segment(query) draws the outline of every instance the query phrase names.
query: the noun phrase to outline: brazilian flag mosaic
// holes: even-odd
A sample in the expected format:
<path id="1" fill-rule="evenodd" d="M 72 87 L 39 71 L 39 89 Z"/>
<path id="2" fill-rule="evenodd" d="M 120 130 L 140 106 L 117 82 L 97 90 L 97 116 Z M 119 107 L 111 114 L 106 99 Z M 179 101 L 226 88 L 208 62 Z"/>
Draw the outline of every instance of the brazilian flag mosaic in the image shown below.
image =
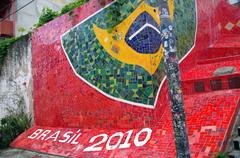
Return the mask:
<path id="1" fill-rule="evenodd" d="M 156 99 L 159 87 L 164 76 L 163 63 L 163 52 L 161 38 L 159 12 L 156 0 L 148 0 L 144 1 L 134 0 L 129 0 L 122 4 L 115 1 L 89 18 L 80 23 L 62 35 L 62 45 L 69 60 L 76 74 L 83 80 L 94 88 L 111 98 L 138 105 L 143 105 L 153 107 Z M 174 9 L 180 13 L 189 12 L 194 18 L 196 14 L 191 11 L 195 10 L 194 1 L 190 1 L 189 9 L 184 10 L 183 4 L 173 3 L 173 0 L 169 0 L 169 10 L 173 20 L 179 15 L 174 13 Z M 179 31 L 177 35 L 178 39 L 182 35 L 188 34 L 196 29 L 188 30 L 179 23 Z M 115 10 L 121 8 L 121 14 L 114 20 L 108 16 L 113 15 Z M 188 42 L 182 47 L 187 48 L 192 46 L 194 40 L 192 34 Z M 195 27 L 195 20 L 186 18 L 190 29 Z"/>

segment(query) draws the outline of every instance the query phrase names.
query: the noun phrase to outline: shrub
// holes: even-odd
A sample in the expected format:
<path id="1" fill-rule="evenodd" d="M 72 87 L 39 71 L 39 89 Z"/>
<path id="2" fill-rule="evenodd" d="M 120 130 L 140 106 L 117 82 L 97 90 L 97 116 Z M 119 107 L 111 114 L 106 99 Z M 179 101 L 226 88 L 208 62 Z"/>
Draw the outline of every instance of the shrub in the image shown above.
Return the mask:
<path id="1" fill-rule="evenodd" d="M 13 43 L 19 39 L 20 38 L 8 38 L 0 40 L 0 68 L 3 63 L 5 56 L 6 56 L 9 49 Z"/>
<path id="2" fill-rule="evenodd" d="M 71 11 L 76 8 L 80 6 L 89 1 L 90 0 L 77 0 L 73 2 L 66 5 L 62 8 L 60 13 L 57 12 L 52 10 L 53 9 L 47 8 L 49 7 L 43 8 L 43 9 L 39 18 L 39 19 L 38 23 L 34 25 L 34 28 L 37 28 L 54 19 L 59 16 Z"/>
<path id="3" fill-rule="evenodd" d="M 58 12 L 56 12 L 51 9 L 47 7 L 45 8 L 43 8 L 43 9 L 39 18 L 39 19 L 38 23 L 33 26 L 36 28 L 37 28 L 41 26 L 50 21 L 59 16 Z"/>
<path id="4" fill-rule="evenodd" d="M 85 3 L 89 1 L 90 0 L 75 0 L 77 1 L 68 4 L 64 6 L 61 10 L 60 15 L 67 13 L 70 11 L 71 11 L 76 8 L 79 7 Z"/>
<path id="5" fill-rule="evenodd" d="M 27 30 L 23 27 L 19 27 L 18 29 L 18 33 L 19 32 L 23 33 Z"/>
<path id="6" fill-rule="evenodd" d="M 19 135 L 23 132 L 30 128 L 31 120 L 29 116 L 25 112 L 25 107 L 23 103 L 23 99 L 20 99 L 18 102 L 18 109 L 10 108 L 7 109 L 9 114 L 0 120 L 0 149 L 7 148 L 11 142 L 12 141 Z"/>
<path id="7" fill-rule="evenodd" d="M 223 153 L 218 153 L 216 157 L 217 158 L 228 158 L 227 154 Z"/>

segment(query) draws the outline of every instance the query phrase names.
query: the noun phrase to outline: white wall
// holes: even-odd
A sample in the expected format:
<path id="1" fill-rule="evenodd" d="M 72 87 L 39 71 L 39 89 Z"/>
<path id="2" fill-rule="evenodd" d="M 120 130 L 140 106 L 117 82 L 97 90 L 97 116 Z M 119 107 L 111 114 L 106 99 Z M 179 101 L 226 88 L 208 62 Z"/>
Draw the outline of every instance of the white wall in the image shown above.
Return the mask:
<path id="1" fill-rule="evenodd" d="M 31 42 L 29 38 L 25 37 L 15 43 L 5 59 L 4 63 L 0 70 L 0 119 L 6 115 L 8 111 L 7 112 L 7 108 L 12 107 L 16 109 L 20 99 L 23 99 L 23 102 L 26 108 L 26 112 L 31 113 L 29 114 L 33 115 L 33 109 L 32 86 L 32 69 L 31 64 L 32 60 L 31 47 Z"/>
<path id="2" fill-rule="evenodd" d="M 42 10 L 44 7 L 48 7 L 56 11 L 62 10 L 61 9 L 62 7 L 68 3 L 69 3 L 75 0 L 34 0 L 33 2 L 23 9 L 22 9 L 15 14 L 16 22 L 15 31 L 17 36 L 24 34 L 26 34 L 34 24 L 38 22 L 38 19 L 40 15 Z M 19 8 L 20 8 L 32 0 L 16 0 L 15 9 L 15 10 Z M 25 29 L 27 31 L 23 32 L 20 32 L 18 31 L 21 27 Z"/>

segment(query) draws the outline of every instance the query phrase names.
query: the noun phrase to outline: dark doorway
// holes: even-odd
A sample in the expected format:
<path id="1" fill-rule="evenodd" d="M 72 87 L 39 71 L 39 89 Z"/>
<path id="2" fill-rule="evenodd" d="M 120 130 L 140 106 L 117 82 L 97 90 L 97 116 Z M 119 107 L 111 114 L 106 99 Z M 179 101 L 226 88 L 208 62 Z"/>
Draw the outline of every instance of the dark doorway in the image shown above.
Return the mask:
<path id="1" fill-rule="evenodd" d="M 240 76 L 238 77 L 233 77 L 228 79 L 229 89 L 235 89 L 240 88 Z"/>
<path id="2" fill-rule="evenodd" d="M 212 80 L 210 81 L 211 89 L 214 91 L 218 90 L 222 90 L 222 80 L 220 79 L 216 79 L 218 80 Z"/>
<path id="3" fill-rule="evenodd" d="M 204 82 L 205 81 L 196 81 L 198 82 L 194 82 L 194 91 L 197 92 L 204 92 L 205 91 Z"/>

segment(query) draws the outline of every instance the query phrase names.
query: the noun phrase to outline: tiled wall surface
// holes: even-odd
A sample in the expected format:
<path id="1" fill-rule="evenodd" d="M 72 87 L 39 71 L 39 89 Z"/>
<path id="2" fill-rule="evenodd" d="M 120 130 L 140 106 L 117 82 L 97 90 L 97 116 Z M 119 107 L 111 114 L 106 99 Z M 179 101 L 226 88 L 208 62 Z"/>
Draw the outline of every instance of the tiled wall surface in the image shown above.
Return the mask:
<path id="1" fill-rule="evenodd" d="M 120 21 L 109 21 L 107 16 L 109 11 L 119 7 L 117 3 L 105 2 L 109 6 L 105 8 L 96 0 L 92 0 L 87 4 L 45 25 L 34 32 L 32 39 L 34 98 L 35 126 L 13 142 L 12 146 L 60 155 L 78 157 L 159 157 L 168 158 L 176 157 L 170 107 L 166 81 L 164 79 L 163 64 L 156 60 L 162 57 L 161 42 L 158 31 L 158 27 L 160 22 L 156 15 L 158 11 L 152 0 L 142 2 L 131 0 L 124 4 L 122 13 L 119 17 Z M 240 31 L 236 24 L 236 30 L 230 30 L 230 26 L 225 29 L 226 21 L 231 21 L 235 24 L 240 18 L 239 9 L 228 4 L 223 0 L 210 1 L 206 0 L 197 0 L 197 26 L 195 44 L 188 55 L 183 58 L 180 64 L 183 82 L 213 78 L 213 73 L 217 68 L 225 66 L 235 66 L 234 76 L 239 76 L 239 59 L 232 56 L 239 56 L 239 36 L 235 36 Z M 239 108 L 239 90 L 235 89 L 220 91 L 184 94 L 185 107 L 190 147 L 192 157 L 211 157 L 224 148 Z M 179 56 L 186 54 L 193 44 L 195 29 L 195 2 L 190 0 L 186 1 L 175 1 L 169 0 L 169 11 L 176 11 L 172 16 L 175 22 L 176 33 L 178 40 Z M 97 149 L 87 148 L 102 139 Z M 230 37 L 235 40 L 222 40 Z M 224 61 L 222 57 L 228 57 Z M 128 141 L 132 141 L 129 147 Z M 223 7 L 226 12 L 222 12 Z"/>
<path id="2" fill-rule="evenodd" d="M 154 120 L 153 108 L 162 103 L 158 100 L 160 84 L 164 76 L 163 65 L 160 63 L 162 59 L 163 53 L 161 42 L 161 36 L 159 33 L 160 21 L 158 15 L 158 8 L 150 1 L 143 2 L 135 1 L 129 1 L 124 4 L 126 8 L 120 18 L 120 23 L 115 23 L 109 20 L 109 12 L 117 8 L 120 4 L 116 2 L 109 3 L 107 7 L 99 10 L 102 6 L 96 1 L 90 1 L 90 3 L 76 10 L 70 15 L 63 16 L 36 31 L 33 36 L 33 58 L 34 94 L 36 122 L 37 125 L 44 125 L 74 127 L 76 126 L 87 127 L 118 127 L 141 126 L 141 123 L 148 124 Z M 176 7 L 169 1 L 170 10 L 177 9 L 181 11 L 175 13 L 182 13 L 184 8 L 180 3 Z M 49 109 L 55 110 L 55 115 L 49 114 Z M 188 14 L 196 14 L 191 12 L 194 8 L 194 2 L 191 3 L 192 9 Z M 125 121 L 131 121 L 131 124 L 126 125 Z M 45 115 L 51 116 L 52 119 L 45 118 Z M 114 116 L 115 111 L 120 115 Z M 77 119 L 70 119 L 70 115 Z M 106 30 L 112 27 L 112 31 Z M 136 119 L 129 119 L 134 116 Z M 194 25 L 194 21 L 189 24 Z M 118 39 L 113 39 L 115 35 Z M 183 24 L 178 24 L 182 27 Z M 142 114 L 146 112 L 145 116 Z"/>

